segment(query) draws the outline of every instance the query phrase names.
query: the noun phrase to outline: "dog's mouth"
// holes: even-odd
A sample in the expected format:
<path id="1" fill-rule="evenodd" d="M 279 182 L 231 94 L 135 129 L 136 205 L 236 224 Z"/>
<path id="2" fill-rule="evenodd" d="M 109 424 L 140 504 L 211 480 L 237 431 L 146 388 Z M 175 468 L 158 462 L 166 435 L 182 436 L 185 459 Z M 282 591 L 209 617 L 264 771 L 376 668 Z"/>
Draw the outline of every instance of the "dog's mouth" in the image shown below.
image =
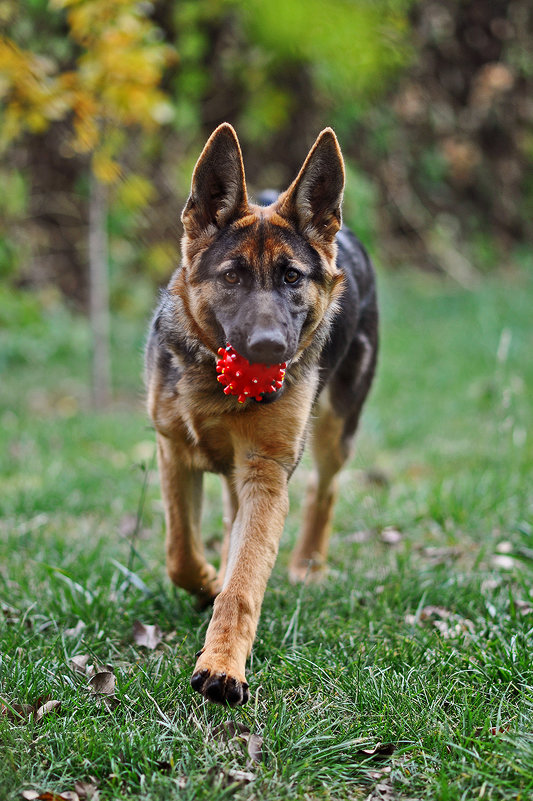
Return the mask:
<path id="1" fill-rule="evenodd" d="M 237 352 L 231 345 L 227 344 L 225 348 L 220 348 L 218 352 L 219 358 L 216 365 L 218 375 L 217 380 L 224 388 L 224 394 L 237 396 L 238 402 L 243 403 L 248 399 L 253 399 L 258 402 L 262 401 L 272 393 L 276 393 L 282 388 L 287 366 L 286 362 L 275 365 L 269 365 L 258 363 L 251 363 Z"/>

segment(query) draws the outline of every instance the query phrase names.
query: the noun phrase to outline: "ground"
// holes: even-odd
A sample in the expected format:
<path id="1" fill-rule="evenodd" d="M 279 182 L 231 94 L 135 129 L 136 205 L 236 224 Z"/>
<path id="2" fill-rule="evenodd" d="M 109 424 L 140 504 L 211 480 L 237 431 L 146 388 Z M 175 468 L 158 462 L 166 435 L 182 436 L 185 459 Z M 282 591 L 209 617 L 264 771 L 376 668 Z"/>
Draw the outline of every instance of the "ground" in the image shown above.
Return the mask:
<path id="1" fill-rule="evenodd" d="M 297 530 L 309 462 L 305 459 L 291 484 L 291 509 L 277 565 L 268 587 L 249 673 L 251 702 L 237 711 L 207 705 L 188 683 L 209 617 L 166 580 L 163 560 L 163 515 L 154 463 L 154 438 L 143 410 L 140 380 L 145 320 L 114 319 L 115 405 L 103 415 L 87 411 L 88 333 L 84 320 L 66 312 L 52 295 L 18 300 L 0 294 L 0 603 L 0 798 L 19 799 L 23 790 L 73 791 L 76 782 L 97 783 L 100 799 L 367 799 L 527 799 L 533 795 L 533 638 L 532 325 L 533 280 L 528 272 L 488 280 L 472 291 L 423 275 L 381 275 L 382 347 L 378 377 L 364 414 L 356 455 L 343 475 L 332 543 L 329 575 L 321 587 L 291 587 L 286 580 L 288 556 Z M 204 529 L 209 551 L 216 560 L 221 528 L 218 479 L 207 478 Z M 160 626 L 163 639 L 153 651 L 135 640 L 133 623 Z M 89 664 L 112 680 L 107 697 L 95 694 Z M 46 699 L 61 702 L 43 714 L 36 711 Z M 75 669 L 71 658 L 86 655 L 88 664 Z M 87 784 L 77 786 L 80 799 L 91 793 Z"/>

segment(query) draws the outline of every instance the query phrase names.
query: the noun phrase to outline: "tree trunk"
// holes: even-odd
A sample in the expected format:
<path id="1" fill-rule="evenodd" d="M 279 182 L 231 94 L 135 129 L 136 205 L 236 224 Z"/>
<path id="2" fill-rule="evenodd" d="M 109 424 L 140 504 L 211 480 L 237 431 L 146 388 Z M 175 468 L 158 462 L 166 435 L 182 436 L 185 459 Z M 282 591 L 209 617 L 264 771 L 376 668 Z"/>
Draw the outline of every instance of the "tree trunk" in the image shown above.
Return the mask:
<path id="1" fill-rule="evenodd" d="M 92 404 L 95 409 L 103 409 L 108 405 L 111 397 L 109 283 L 108 268 L 107 213 L 107 189 L 95 176 L 91 168 L 90 175 L 89 219 L 89 272 L 90 294 L 90 319 L 93 349 L 92 360 Z"/>

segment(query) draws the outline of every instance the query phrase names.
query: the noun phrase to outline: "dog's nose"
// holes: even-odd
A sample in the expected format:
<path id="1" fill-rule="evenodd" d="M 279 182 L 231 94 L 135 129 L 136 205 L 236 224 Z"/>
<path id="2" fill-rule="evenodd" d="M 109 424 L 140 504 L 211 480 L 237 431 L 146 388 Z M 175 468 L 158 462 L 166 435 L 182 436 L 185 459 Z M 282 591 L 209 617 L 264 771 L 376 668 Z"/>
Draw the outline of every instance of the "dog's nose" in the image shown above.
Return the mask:
<path id="1" fill-rule="evenodd" d="M 282 332 L 275 329 L 264 329 L 253 331 L 248 338 L 247 347 L 249 361 L 253 363 L 278 364 L 285 360 L 284 359 L 286 352 L 287 343 Z"/>

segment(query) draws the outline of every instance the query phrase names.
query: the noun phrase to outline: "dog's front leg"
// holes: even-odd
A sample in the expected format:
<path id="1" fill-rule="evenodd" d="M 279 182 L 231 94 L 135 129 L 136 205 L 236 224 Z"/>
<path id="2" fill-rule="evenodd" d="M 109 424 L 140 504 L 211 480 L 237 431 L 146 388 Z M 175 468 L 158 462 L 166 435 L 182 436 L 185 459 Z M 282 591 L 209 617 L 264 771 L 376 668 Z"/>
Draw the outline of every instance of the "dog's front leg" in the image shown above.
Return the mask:
<path id="1" fill-rule="evenodd" d="M 245 680 L 245 664 L 254 640 L 266 585 L 276 558 L 279 543 L 288 509 L 287 470 L 276 461 L 254 454 L 246 454 L 236 462 L 235 486 L 239 504 L 231 535 L 223 588 L 215 601 L 213 615 L 207 632 L 204 646 L 199 656 L 191 682 L 193 687 L 213 702 L 226 702 L 233 706 L 246 703 L 248 699 L 248 686 Z"/>
<path id="2" fill-rule="evenodd" d="M 214 598 L 219 589 L 216 570 L 206 561 L 201 539 L 200 524 L 202 497 L 202 472 L 187 465 L 178 443 L 167 437 L 158 433 L 157 440 L 158 465 L 166 518 L 166 552 L 168 573 L 173 583 L 197 596 L 201 604 L 207 604 Z"/>

